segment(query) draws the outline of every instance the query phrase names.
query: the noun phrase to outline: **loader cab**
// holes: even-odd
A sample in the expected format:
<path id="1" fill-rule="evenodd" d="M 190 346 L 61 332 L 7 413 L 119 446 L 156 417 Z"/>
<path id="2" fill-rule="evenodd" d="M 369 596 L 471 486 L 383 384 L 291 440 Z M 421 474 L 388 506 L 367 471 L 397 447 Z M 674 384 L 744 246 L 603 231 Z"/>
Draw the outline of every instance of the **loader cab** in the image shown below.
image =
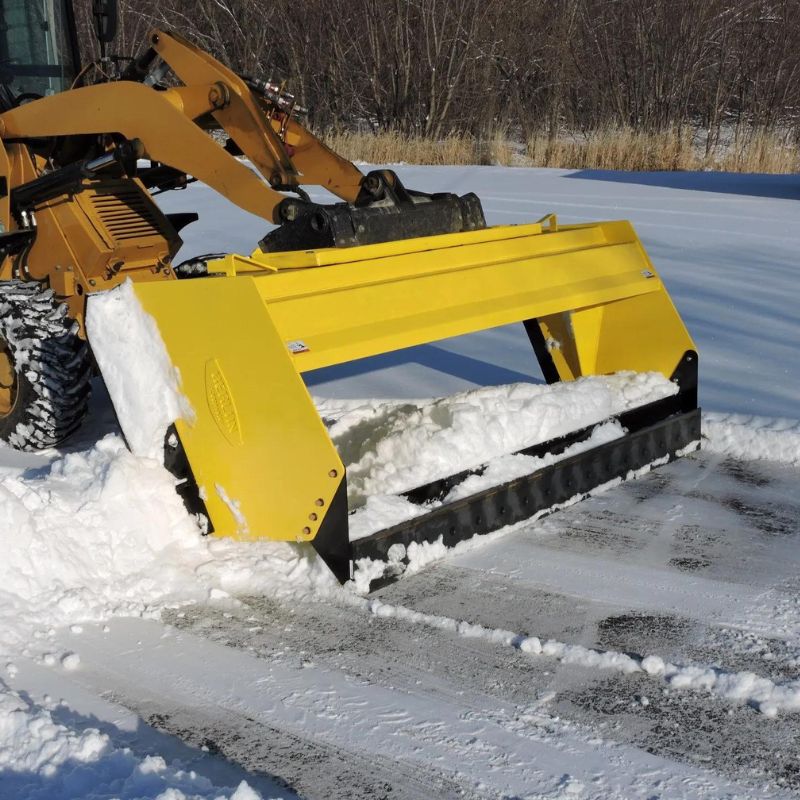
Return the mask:
<path id="1" fill-rule="evenodd" d="M 5 110 L 27 100 L 54 94 L 70 88 L 78 73 L 79 55 L 74 13 L 71 0 L 0 0 L 0 106 Z"/>

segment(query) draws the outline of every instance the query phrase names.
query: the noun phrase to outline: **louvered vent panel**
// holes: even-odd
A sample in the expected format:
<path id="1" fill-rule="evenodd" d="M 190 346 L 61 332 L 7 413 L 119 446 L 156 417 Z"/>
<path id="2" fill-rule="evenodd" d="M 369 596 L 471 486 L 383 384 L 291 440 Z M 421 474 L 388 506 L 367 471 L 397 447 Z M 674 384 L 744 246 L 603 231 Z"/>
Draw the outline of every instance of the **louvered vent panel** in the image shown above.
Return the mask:
<path id="1" fill-rule="evenodd" d="M 158 220 L 151 206 L 142 194 L 134 189 L 122 188 L 114 194 L 98 194 L 91 197 L 92 205 L 98 217 L 112 238 L 119 244 L 130 240 L 144 237 L 160 235 Z"/>

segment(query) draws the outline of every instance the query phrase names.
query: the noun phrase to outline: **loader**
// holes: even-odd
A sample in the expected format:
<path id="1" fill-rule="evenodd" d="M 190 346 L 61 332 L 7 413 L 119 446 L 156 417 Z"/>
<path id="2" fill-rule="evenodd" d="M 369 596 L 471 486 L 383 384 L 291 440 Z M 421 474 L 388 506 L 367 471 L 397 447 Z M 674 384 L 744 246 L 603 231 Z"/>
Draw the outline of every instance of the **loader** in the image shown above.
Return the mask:
<path id="1" fill-rule="evenodd" d="M 202 519 L 209 535 L 310 543 L 343 582 L 363 558 L 381 563 L 414 543 L 442 541 L 446 545 L 545 513 L 602 485 L 688 452 L 700 441 L 697 350 L 631 224 L 621 221 L 561 225 L 553 215 L 526 224 L 488 226 L 478 196 L 416 192 L 388 168 L 363 172 L 320 142 L 303 123 L 305 111 L 279 80 L 238 74 L 173 31 L 153 30 L 135 58 L 109 56 L 118 17 L 114 2 L 94 0 L 93 11 L 100 58 L 82 65 L 74 9 L 71 0 L 0 0 L 0 439 L 21 450 L 58 446 L 78 430 L 87 412 L 91 376 L 98 368 L 89 319 L 98 299 L 127 286 L 157 331 L 190 412 L 175 415 L 164 437 L 163 458 L 188 509 Z M 481 466 L 410 489 L 404 496 L 421 507 L 415 518 L 352 542 L 349 537 L 346 471 L 302 378 L 308 371 L 511 323 L 522 323 L 547 383 L 626 371 L 659 372 L 676 384 L 677 393 L 619 415 L 624 437 L 590 447 L 570 447 L 591 438 L 592 427 L 522 450 L 527 455 L 561 455 L 546 467 L 450 503 L 436 502 Z M 224 253 L 177 263 L 182 228 L 198 219 L 196 214 L 164 214 L 153 196 L 199 181 L 265 222 L 248 254 Z M 119 413 L 122 396 L 138 391 L 116 379 L 110 398 Z M 323 187 L 337 202 L 313 202 L 304 187 Z M 135 451 L 134 421 L 121 419 L 123 433 Z M 109 364 L 98 365 L 109 386 Z"/>

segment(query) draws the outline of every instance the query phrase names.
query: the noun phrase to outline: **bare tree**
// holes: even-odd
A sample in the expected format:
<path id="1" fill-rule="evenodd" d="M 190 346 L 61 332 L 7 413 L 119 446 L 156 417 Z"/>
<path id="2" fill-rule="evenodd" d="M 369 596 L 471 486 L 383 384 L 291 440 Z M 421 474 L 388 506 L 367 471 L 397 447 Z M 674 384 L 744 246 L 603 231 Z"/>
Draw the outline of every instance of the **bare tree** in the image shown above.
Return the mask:
<path id="1" fill-rule="evenodd" d="M 689 124 L 705 131 L 707 147 L 714 148 L 725 124 L 797 129 L 800 100 L 800 0 L 456 0 L 149 0 L 121 0 L 122 28 L 117 50 L 132 55 L 151 25 L 177 30 L 240 72 L 287 80 L 317 127 L 341 126 L 399 130 L 439 138 L 451 131 L 476 133 L 498 123 L 516 128 L 526 137 L 543 131 L 555 137 L 561 129 L 591 130 L 608 125 L 627 125 L 652 132 Z M 88 58 L 97 57 L 92 45 L 90 0 L 78 0 L 78 15 Z"/>

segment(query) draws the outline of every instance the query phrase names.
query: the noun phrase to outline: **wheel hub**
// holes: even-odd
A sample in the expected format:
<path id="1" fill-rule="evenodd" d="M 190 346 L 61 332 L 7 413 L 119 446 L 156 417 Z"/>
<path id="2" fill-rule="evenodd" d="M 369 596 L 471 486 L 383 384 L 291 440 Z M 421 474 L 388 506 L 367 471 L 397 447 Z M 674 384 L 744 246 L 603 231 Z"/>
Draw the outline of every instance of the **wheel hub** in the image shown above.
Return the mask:
<path id="1" fill-rule="evenodd" d="M 7 344 L 4 340 L 0 338 L 0 418 L 8 416 L 14 408 L 17 397 L 17 377 L 13 357 Z"/>

